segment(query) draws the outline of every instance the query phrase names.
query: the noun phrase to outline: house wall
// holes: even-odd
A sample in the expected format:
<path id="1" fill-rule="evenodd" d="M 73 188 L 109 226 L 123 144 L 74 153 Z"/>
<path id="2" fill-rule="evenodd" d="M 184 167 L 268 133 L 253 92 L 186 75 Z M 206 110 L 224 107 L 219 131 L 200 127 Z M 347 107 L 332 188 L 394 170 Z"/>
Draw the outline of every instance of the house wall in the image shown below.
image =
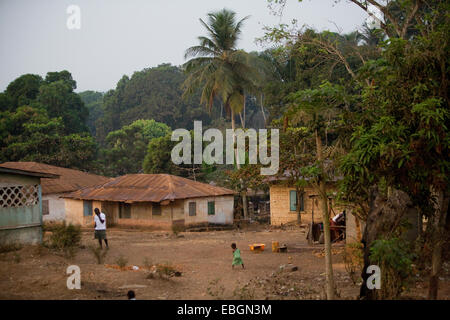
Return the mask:
<path id="1" fill-rule="evenodd" d="M 212 197 L 198 198 L 188 199 L 184 200 L 184 217 L 186 225 L 191 225 L 203 223 L 226 224 L 232 224 L 234 220 L 234 212 L 233 214 L 234 206 L 234 196 L 220 196 L 216 197 Z M 210 201 L 215 201 L 215 215 L 208 215 L 207 204 Z M 189 216 L 189 202 L 196 202 L 196 216 Z"/>
<path id="2" fill-rule="evenodd" d="M 44 222 L 49 221 L 56 221 L 60 222 L 64 221 L 65 217 L 65 200 L 59 197 L 63 194 L 47 194 L 42 196 L 42 201 L 48 200 L 49 202 L 49 214 L 47 215 L 43 215 L 43 220 Z"/>
<path id="3" fill-rule="evenodd" d="M 182 207 L 183 203 L 181 200 L 177 200 L 166 205 L 161 205 L 161 215 L 153 215 L 153 206 L 151 202 L 139 203 L 131 203 L 131 218 L 118 218 L 118 225 L 137 226 L 149 226 L 161 228 L 170 228 L 172 224 L 172 216 L 174 220 L 180 220 L 184 218 L 183 211 Z"/>
<path id="4" fill-rule="evenodd" d="M 10 206 L 0 206 L 0 244 L 13 243 L 28 243 L 33 244 L 42 242 L 42 223 L 41 192 L 40 179 L 36 177 L 4 173 L 0 173 L 0 188 L 6 191 L 6 189 L 17 186 L 38 186 L 38 195 L 37 204 L 29 205 L 24 205 L 16 207 Z"/>
<path id="5" fill-rule="evenodd" d="M 116 225 L 129 226 L 150 226 L 165 229 L 172 227 L 172 221 L 187 225 L 200 223 L 233 224 L 233 214 L 234 196 L 221 196 L 219 197 L 212 197 L 198 198 L 183 200 L 177 200 L 166 205 L 161 205 L 161 215 L 153 215 L 153 206 L 151 202 L 139 203 L 130 203 L 130 218 L 119 218 L 119 202 L 105 202 L 93 201 L 93 209 L 97 207 L 102 209 L 108 218 L 107 221 L 113 219 Z M 83 200 L 65 199 L 66 222 L 87 227 L 93 226 L 93 216 L 87 217 L 83 217 Z M 189 217 L 189 202 L 193 201 L 197 203 L 197 215 Z M 207 215 L 207 205 L 208 201 L 215 201 L 215 215 Z"/>
<path id="6" fill-rule="evenodd" d="M 271 225 L 279 225 L 297 221 L 297 211 L 290 211 L 290 191 L 295 189 L 295 187 L 290 187 L 283 185 L 272 185 L 270 188 L 270 207 Z M 305 188 L 304 201 L 304 211 L 301 212 L 302 223 L 311 223 L 313 200 L 308 197 L 313 194 L 317 194 L 314 189 L 309 187 Z M 322 205 L 320 200 L 316 197 L 314 200 L 314 222 L 322 222 Z"/>
<path id="7" fill-rule="evenodd" d="M 83 200 L 68 199 L 64 199 L 65 201 L 65 220 L 67 224 L 79 225 L 83 227 L 93 227 L 94 222 L 93 217 L 93 213 L 89 216 L 84 216 L 83 209 Z M 98 207 L 100 208 L 101 203 L 93 201 L 92 208 Z"/>
<path id="8" fill-rule="evenodd" d="M 361 241 L 362 235 L 365 225 L 364 221 L 359 220 L 358 218 L 351 213 L 351 211 L 347 210 L 346 213 L 346 243 L 356 243 Z"/>
<path id="9" fill-rule="evenodd" d="M 271 225 L 279 225 L 297 221 L 297 211 L 290 211 L 290 200 L 289 195 L 291 190 L 295 191 L 295 187 L 291 187 L 284 185 L 272 185 L 270 188 L 270 207 Z M 323 207 L 322 202 L 319 197 L 309 198 L 310 195 L 316 195 L 317 193 L 313 187 L 306 187 L 304 196 L 304 211 L 301 212 L 301 219 L 302 223 L 310 223 L 312 218 L 313 200 L 314 202 L 314 223 L 322 222 Z M 335 211 L 330 214 L 333 216 L 345 209 L 334 204 L 333 203 L 333 209 Z M 333 190 L 333 186 L 329 185 L 328 190 Z"/>

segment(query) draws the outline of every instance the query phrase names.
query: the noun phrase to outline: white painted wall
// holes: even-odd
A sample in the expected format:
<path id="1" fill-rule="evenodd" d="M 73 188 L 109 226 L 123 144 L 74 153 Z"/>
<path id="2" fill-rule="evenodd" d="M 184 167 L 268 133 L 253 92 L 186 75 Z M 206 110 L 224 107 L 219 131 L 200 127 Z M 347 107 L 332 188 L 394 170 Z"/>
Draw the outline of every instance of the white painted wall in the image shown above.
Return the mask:
<path id="1" fill-rule="evenodd" d="M 65 217 L 65 200 L 62 198 L 58 198 L 63 194 L 48 194 L 42 196 L 43 201 L 44 200 L 49 200 L 49 214 L 47 215 L 43 215 L 43 220 L 46 221 L 64 221 Z"/>
<path id="2" fill-rule="evenodd" d="M 184 202 L 184 209 L 185 223 L 186 225 L 190 224 L 203 223 L 207 222 L 217 224 L 233 224 L 234 218 L 234 196 L 219 196 L 215 197 L 209 197 L 186 199 Z M 215 215 L 207 215 L 207 205 L 208 201 L 215 201 Z M 196 216 L 189 216 L 189 202 L 196 202 Z"/>

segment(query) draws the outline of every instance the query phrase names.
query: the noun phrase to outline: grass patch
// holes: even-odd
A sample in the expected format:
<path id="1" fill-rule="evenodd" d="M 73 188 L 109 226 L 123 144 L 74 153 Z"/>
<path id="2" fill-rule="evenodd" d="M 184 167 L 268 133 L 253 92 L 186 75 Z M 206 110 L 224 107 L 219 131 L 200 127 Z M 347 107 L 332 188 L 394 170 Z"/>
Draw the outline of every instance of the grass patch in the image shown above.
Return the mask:
<path id="1" fill-rule="evenodd" d="M 118 266 L 122 269 L 126 267 L 128 262 L 128 259 L 122 255 L 121 255 L 115 260 L 117 261 L 115 261 Z"/>
<path id="2" fill-rule="evenodd" d="M 22 250 L 22 245 L 17 243 L 5 243 L 0 245 L 0 254 L 2 253 L 6 253 L 20 250 L 21 248 Z"/>
<path id="3" fill-rule="evenodd" d="M 103 264 L 105 260 L 108 250 L 102 250 L 102 248 L 94 246 L 90 246 L 89 248 L 92 253 L 96 259 L 98 265 L 99 264 Z"/>

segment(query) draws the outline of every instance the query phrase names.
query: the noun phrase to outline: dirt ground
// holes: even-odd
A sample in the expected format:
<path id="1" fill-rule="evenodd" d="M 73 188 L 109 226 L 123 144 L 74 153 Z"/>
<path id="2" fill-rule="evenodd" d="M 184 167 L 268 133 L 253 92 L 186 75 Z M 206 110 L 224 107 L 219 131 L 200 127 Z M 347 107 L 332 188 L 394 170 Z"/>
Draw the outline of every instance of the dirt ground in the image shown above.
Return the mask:
<path id="1" fill-rule="evenodd" d="M 308 246 L 303 230 L 274 230 L 262 226 L 255 230 L 238 230 L 207 232 L 186 232 L 176 236 L 170 232 L 116 229 L 112 228 L 107 231 L 110 245 L 103 264 L 98 264 L 91 248 L 98 246 L 92 231 L 84 230 L 82 236 L 82 244 L 73 258 L 66 257 L 62 254 L 41 246 L 26 246 L 17 251 L 0 254 L 0 299 L 126 299 L 127 290 L 134 290 L 138 299 L 324 299 L 323 290 L 325 278 L 322 245 Z M 340 299 L 356 299 L 359 292 L 359 285 L 353 283 L 345 268 L 343 261 L 343 244 L 333 245 L 333 265 L 336 282 Z M 81 270 L 81 290 L 68 290 L 66 283 L 68 276 L 65 271 L 69 265 L 78 265 Z M 230 246 L 234 241 L 240 249 L 246 270 L 231 268 L 232 254 Z M 440 299 L 450 299 L 450 280 L 448 264 L 445 264 L 446 274 L 441 278 Z M 157 264 L 169 265 L 181 273 L 181 276 L 163 277 L 153 272 Z M 426 297 L 426 282 L 419 281 L 408 294 L 411 298 L 422 299 Z M 272 240 L 288 246 L 288 253 L 272 253 L 271 248 Z M 253 243 L 264 243 L 267 249 L 260 253 L 251 252 L 248 245 Z M 128 266 L 122 270 L 116 267 L 121 259 Z M 137 266 L 139 270 L 132 270 L 132 266 Z"/>

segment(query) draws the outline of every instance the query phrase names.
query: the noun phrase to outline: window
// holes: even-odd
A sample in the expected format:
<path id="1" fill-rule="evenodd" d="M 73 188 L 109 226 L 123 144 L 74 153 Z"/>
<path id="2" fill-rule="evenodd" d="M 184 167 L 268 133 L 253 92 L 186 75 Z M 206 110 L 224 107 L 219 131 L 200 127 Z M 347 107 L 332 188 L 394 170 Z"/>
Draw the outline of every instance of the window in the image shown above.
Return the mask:
<path id="1" fill-rule="evenodd" d="M 213 201 L 209 201 L 208 204 L 208 215 L 215 215 L 215 202 Z"/>
<path id="2" fill-rule="evenodd" d="M 189 216 L 196 216 L 196 202 L 189 202 Z"/>
<path id="3" fill-rule="evenodd" d="M 290 211 L 296 211 L 297 209 L 297 194 L 296 190 L 290 190 Z M 304 202 L 303 193 L 300 197 L 300 211 L 304 211 Z"/>
<path id="4" fill-rule="evenodd" d="M 49 200 L 42 200 L 42 214 L 45 215 L 49 215 Z"/>
<path id="5" fill-rule="evenodd" d="M 296 211 L 297 209 L 297 192 L 295 190 L 291 190 L 290 193 L 290 211 Z"/>
<path id="6" fill-rule="evenodd" d="M 152 215 L 161 215 L 161 205 L 158 203 L 154 203 L 152 206 Z"/>
<path id="7" fill-rule="evenodd" d="M 87 200 L 83 201 L 83 215 L 86 216 L 92 216 L 93 212 L 92 207 L 92 201 L 85 201 Z"/>
<path id="8" fill-rule="evenodd" d="M 39 197 L 38 193 L 39 187 L 38 185 L 27 185 L 25 186 L 12 186 L 0 187 L 0 207 L 3 208 L 15 207 L 28 206 L 33 206 L 39 204 Z"/>
<path id="9" fill-rule="evenodd" d="M 119 208 L 119 218 L 124 219 L 130 219 L 131 217 L 131 205 L 127 203 L 120 203 Z"/>

